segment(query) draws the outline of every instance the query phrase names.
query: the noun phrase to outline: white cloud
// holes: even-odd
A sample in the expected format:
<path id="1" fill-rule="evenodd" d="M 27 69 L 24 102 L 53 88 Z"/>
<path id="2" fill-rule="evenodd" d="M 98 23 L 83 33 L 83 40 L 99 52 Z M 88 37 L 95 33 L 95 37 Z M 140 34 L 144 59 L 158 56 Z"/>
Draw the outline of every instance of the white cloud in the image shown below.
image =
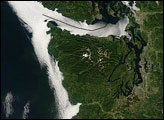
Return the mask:
<path id="1" fill-rule="evenodd" d="M 27 102 L 24 107 L 24 110 L 22 116 L 23 119 L 28 119 L 28 114 L 30 111 L 30 102 Z"/>
<path id="2" fill-rule="evenodd" d="M 14 110 L 13 109 L 12 104 L 13 100 L 13 96 L 11 92 L 8 92 L 5 98 L 4 105 L 3 103 L 5 112 L 6 115 L 6 119 L 7 118 L 11 115 L 12 115 Z"/>

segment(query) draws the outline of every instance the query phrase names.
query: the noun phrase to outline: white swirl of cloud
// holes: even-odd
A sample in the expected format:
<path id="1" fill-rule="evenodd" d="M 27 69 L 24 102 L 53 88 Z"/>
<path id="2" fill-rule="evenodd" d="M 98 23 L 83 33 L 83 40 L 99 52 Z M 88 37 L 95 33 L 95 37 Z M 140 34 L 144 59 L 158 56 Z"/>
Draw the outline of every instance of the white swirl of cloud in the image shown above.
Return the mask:
<path id="1" fill-rule="evenodd" d="M 28 119 L 28 114 L 30 111 L 30 102 L 29 101 L 25 104 L 24 109 L 22 116 L 23 119 Z"/>
<path id="2" fill-rule="evenodd" d="M 14 110 L 13 109 L 12 102 L 13 104 L 13 96 L 11 92 L 8 92 L 5 98 L 4 104 L 2 105 L 4 105 L 4 109 L 6 118 L 9 118 L 10 115 L 12 115 Z"/>

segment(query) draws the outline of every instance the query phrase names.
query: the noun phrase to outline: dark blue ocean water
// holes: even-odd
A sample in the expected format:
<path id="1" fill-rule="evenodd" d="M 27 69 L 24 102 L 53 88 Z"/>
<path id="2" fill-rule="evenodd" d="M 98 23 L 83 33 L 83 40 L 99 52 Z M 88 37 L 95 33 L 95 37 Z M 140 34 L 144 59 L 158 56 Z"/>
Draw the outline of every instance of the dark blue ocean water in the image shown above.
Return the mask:
<path id="1" fill-rule="evenodd" d="M 9 6 L 7 2 L 1 2 L 1 118 L 5 118 L 5 112 L 3 106 L 3 104 L 5 97 L 8 92 L 11 92 L 14 98 L 13 105 L 14 112 L 13 113 L 9 118 L 22 118 L 22 114 L 24 109 L 25 104 L 29 101 L 30 105 L 30 111 L 28 115 L 29 118 L 56 118 L 56 112 L 55 101 L 52 90 L 51 90 L 48 82 L 48 78 L 46 70 L 47 70 L 46 67 L 45 67 L 41 69 L 38 60 L 36 56 L 30 39 L 28 39 L 27 34 L 28 36 L 32 35 L 30 34 L 22 27 L 20 22 L 19 22 L 18 18 Z"/>

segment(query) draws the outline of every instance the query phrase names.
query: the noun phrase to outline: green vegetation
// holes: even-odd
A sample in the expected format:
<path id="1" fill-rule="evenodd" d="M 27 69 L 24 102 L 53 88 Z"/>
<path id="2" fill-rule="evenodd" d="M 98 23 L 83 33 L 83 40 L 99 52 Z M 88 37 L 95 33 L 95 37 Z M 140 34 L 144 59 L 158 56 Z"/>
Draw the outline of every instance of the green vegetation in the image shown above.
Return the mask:
<path id="1" fill-rule="evenodd" d="M 132 13 L 129 8 L 122 4 L 122 2 L 108 1 L 104 2 L 106 1 L 42 1 L 43 6 L 46 7 L 51 10 L 55 10 L 57 7 L 57 12 L 62 13 L 62 15 L 68 17 L 77 21 L 82 21 L 82 23 L 85 19 L 89 25 L 90 24 L 94 22 L 96 20 L 101 20 L 107 22 L 113 20 L 111 21 L 116 21 L 119 19 L 124 17 L 125 15 L 125 13 Z"/>
<path id="2" fill-rule="evenodd" d="M 143 83 L 139 87 L 135 87 L 134 90 L 131 95 L 126 98 L 118 99 L 117 100 L 117 104 L 114 110 L 115 111 L 121 111 L 121 116 L 125 118 L 147 118 L 156 119 L 163 118 L 163 2 L 159 2 L 159 6 L 155 1 L 147 1 L 143 2 L 137 2 L 137 6 L 141 9 L 138 13 L 137 11 L 136 21 L 140 24 L 140 28 L 138 28 L 142 31 L 142 35 L 145 41 L 147 41 L 147 45 L 143 50 L 142 54 L 141 55 L 141 60 L 140 65 L 142 66 L 141 71 L 143 79 Z M 148 72 L 145 71 L 144 66 L 145 62 L 144 57 L 147 61 Z M 133 99 L 137 97 L 137 100 Z"/>
<path id="3" fill-rule="evenodd" d="M 137 6 L 141 9 L 134 18 L 127 10 L 127 15 L 129 16 L 130 22 L 126 29 L 132 37 L 131 41 L 128 41 L 127 38 L 123 37 L 119 40 L 111 36 L 104 38 L 99 38 L 87 35 L 83 36 L 76 35 L 72 35 L 66 30 L 63 31 L 50 23 L 48 25 L 51 29 L 46 33 L 51 34 L 52 38 L 48 47 L 49 51 L 59 63 L 59 67 L 64 76 L 63 84 L 68 92 L 70 101 L 74 104 L 81 102 L 80 112 L 73 118 L 146 118 L 163 118 L 163 43 L 163 2 L 155 3 L 157 2 L 137 2 Z M 115 11 L 109 11 L 109 13 L 125 10 L 121 9 L 123 5 L 119 2 L 112 5 Z M 74 16 L 76 20 L 84 20 L 83 14 L 78 18 L 73 11 L 67 16 L 71 18 Z M 52 10 L 58 2 L 54 3 L 55 2 L 48 2 L 43 4 Z M 60 3 L 60 9 L 69 7 L 67 2 Z M 107 3 L 99 3 L 99 11 L 101 11 L 102 6 Z M 78 2 L 73 2 L 72 6 L 78 5 Z M 119 17 L 122 13 L 117 12 L 116 16 Z M 149 71 L 146 71 L 144 67 L 145 63 Z M 141 79 L 139 75 L 140 72 L 143 81 L 139 84 Z M 92 21 L 89 16 L 85 19 Z M 137 69 L 138 64 L 142 67 Z M 88 14 L 85 11 L 84 14 Z M 142 53 L 136 53 L 140 51 Z M 139 63 L 136 63 L 138 59 Z M 79 13 L 78 8 L 77 11 Z M 146 59 L 147 64 L 145 62 Z M 135 71 L 139 70 L 139 72 Z"/>
<path id="4" fill-rule="evenodd" d="M 52 10 L 56 10 L 54 9 L 57 8 L 59 13 L 62 13 L 62 15 L 73 19 L 78 21 L 82 21 L 87 20 L 87 23 L 92 23 L 95 19 L 96 18 L 101 18 L 101 16 L 99 16 L 99 12 L 97 6 L 98 6 L 97 3 L 93 9 L 93 4 L 91 1 L 42 1 L 43 6 L 44 6 Z"/>
<path id="5" fill-rule="evenodd" d="M 158 12 L 163 10 L 163 2 L 159 1 L 158 2 L 156 1 L 144 1 L 142 2 L 137 2 L 136 6 L 140 8 L 140 12 Z"/>
<path id="6" fill-rule="evenodd" d="M 83 104 L 80 110 L 85 111 L 91 110 L 90 114 L 84 116 L 89 119 L 94 113 L 95 115 L 98 113 L 95 111 L 100 111 L 100 118 L 105 118 L 102 116 L 111 116 L 103 112 L 110 111 L 115 102 L 114 103 L 115 96 L 115 92 L 119 91 L 119 86 L 121 83 L 121 81 L 113 82 L 108 82 L 108 78 L 114 68 L 119 62 L 121 55 L 127 53 L 128 49 L 125 43 L 118 40 L 112 41 L 112 37 L 106 38 L 99 38 L 88 36 L 78 36 L 72 35 L 67 31 L 63 31 L 60 29 L 55 27 L 51 24 L 47 25 L 52 28 L 49 32 L 53 37 L 49 45 L 49 50 L 54 56 L 57 61 L 59 61 L 59 67 L 64 76 L 64 80 L 63 83 L 69 94 L 70 100 L 74 105 L 78 102 L 82 102 Z M 119 74 L 120 72 L 125 73 L 115 77 L 111 79 L 115 79 L 119 77 L 123 79 L 127 77 L 126 69 L 127 69 L 126 65 L 122 65 L 119 69 L 116 74 Z M 93 108 L 87 106 L 95 102 L 98 103 L 102 106 L 102 110 L 96 105 L 98 104 L 93 104 Z M 83 118 L 83 112 L 80 112 L 78 118 Z M 83 57 L 84 53 L 88 55 L 88 57 Z"/>

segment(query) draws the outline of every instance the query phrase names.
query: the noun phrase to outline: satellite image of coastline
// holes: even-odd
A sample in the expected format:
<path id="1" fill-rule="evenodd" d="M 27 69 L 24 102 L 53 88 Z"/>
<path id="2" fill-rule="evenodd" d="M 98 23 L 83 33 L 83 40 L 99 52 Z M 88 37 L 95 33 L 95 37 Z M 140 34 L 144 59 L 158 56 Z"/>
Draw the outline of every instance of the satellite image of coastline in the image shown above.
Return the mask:
<path id="1" fill-rule="evenodd" d="M 92 119 L 163 119 L 163 1 L 7 1 L 1 2 L 1 119 Z"/>

